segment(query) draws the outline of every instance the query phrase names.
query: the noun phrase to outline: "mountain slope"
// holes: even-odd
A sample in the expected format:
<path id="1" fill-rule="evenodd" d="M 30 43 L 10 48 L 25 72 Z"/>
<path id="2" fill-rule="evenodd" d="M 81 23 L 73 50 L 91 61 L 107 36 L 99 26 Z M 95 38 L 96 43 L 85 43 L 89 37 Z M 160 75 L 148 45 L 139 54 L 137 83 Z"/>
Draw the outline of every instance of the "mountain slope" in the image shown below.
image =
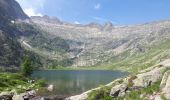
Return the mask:
<path id="1" fill-rule="evenodd" d="M 17 56 L 17 61 L 11 60 L 11 58 L 5 56 L 1 56 L 1 58 L 10 60 L 5 66 L 18 66 L 19 63 L 24 55 L 23 51 L 31 55 L 34 63 L 37 63 L 36 66 L 41 66 L 46 69 L 51 68 L 66 67 L 70 66 L 75 68 L 79 67 L 88 68 L 111 69 L 127 70 L 132 71 L 139 71 L 162 61 L 170 56 L 169 50 L 170 28 L 170 20 L 162 21 L 143 24 L 136 25 L 122 26 L 115 26 L 111 23 L 107 23 L 102 25 L 96 23 L 92 23 L 85 25 L 79 25 L 63 22 L 56 18 L 51 18 L 47 16 L 40 17 L 36 16 L 29 18 L 23 12 L 21 8 L 18 3 L 14 0 L 0 0 L 0 9 L 2 12 L 0 16 L 3 20 L 0 21 L 0 28 L 2 35 L 1 37 L 5 36 L 7 40 L 1 44 L 2 49 L 1 54 L 8 54 L 4 51 L 9 51 L 13 60 L 15 52 L 17 52 L 17 54 L 21 54 L 21 56 Z M 14 47 L 19 47 L 15 49 L 7 50 L 4 45 L 8 44 L 13 43 Z M 2 60 L 0 66 L 4 66 Z M 2 37 L 0 41 L 4 41 Z M 13 48 L 11 44 L 9 48 Z M 17 42 L 9 42 L 11 41 L 15 41 Z"/>
<path id="2" fill-rule="evenodd" d="M 162 21 L 144 24 L 140 25 L 122 26 L 114 26 L 110 24 L 100 25 L 94 23 L 87 25 L 77 25 L 65 23 L 51 23 L 50 18 L 34 17 L 30 19 L 38 26 L 43 30 L 47 32 L 47 34 L 63 38 L 69 43 L 70 49 L 68 53 L 70 56 L 70 58 L 74 58 L 74 62 L 72 66 L 84 67 L 88 66 L 92 66 L 95 68 L 111 69 L 115 69 L 134 70 L 139 70 L 147 67 L 159 62 L 160 59 L 169 58 L 169 53 L 168 49 L 169 49 L 168 43 L 170 36 L 170 21 Z M 165 46 L 162 46 L 163 43 Z"/>
<path id="3" fill-rule="evenodd" d="M 27 19 L 28 17 L 22 10 L 19 4 L 14 0 L 0 0 L 0 10 L 1 14 L 0 12 L 0 18 L 3 19 L 11 20 L 20 19 Z"/>

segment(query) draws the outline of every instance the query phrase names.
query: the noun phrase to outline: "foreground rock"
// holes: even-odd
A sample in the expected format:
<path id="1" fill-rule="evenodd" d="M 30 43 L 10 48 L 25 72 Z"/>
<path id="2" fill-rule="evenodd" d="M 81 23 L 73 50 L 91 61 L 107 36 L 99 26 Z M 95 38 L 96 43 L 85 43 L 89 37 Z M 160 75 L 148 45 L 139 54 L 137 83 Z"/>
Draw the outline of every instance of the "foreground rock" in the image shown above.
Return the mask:
<path id="1" fill-rule="evenodd" d="M 147 69 L 140 73 L 134 76 L 130 76 L 118 81 L 123 81 L 121 82 L 117 82 L 117 80 L 116 80 L 108 85 L 105 86 L 110 86 L 112 87 L 110 91 L 110 95 L 107 95 L 113 98 L 124 97 L 126 94 L 131 92 L 132 91 L 137 91 L 143 88 L 148 88 L 146 87 L 151 86 L 157 82 L 161 81 L 159 91 L 156 92 L 156 91 L 151 94 L 139 94 L 141 98 L 143 98 L 147 100 L 162 100 L 162 96 L 163 96 L 169 100 L 170 100 L 170 67 L 166 65 L 166 66 L 163 65 L 164 63 L 161 65 L 157 65 Z M 73 96 L 70 97 L 65 100 L 88 100 L 88 96 L 93 90 L 97 90 L 101 89 L 100 86 L 99 88 L 93 89 L 83 93 L 79 95 Z M 168 64 L 169 66 L 169 63 Z"/>
<path id="2" fill-rule="evenodd" d="M 159 67 L 161 68 L 156 67 L 156 68 L 148 72 L 144 73 L 142 73 L 137 75 L 136 74 L 137 78 L 133 80 L 134 85 L 132 86 L 137 87 L 146 87 L 151 85 L 161 79 L 164 73 L 163 73 L 166 68 L 167 67 Z"/>
<path id="3" fill-rule="evenodd" d="M 170 70 L 166 72 L 165 73 L 162 79 L 160 86 L 162 90 L 162 92 L 168 100 L 170 100 Z"/>
<path id="4" fill-rule="evenodd" d="M 54 90 L 54 85 L 49 85 L 47 88 L 48 91 L 51 92 Z"/>
<path id="5" fill-rule="evenodd" d="M 112 88 L 110 94 L 110 96 L 115 98 L 116 97 L 123 97 L 124 96 L 126 91 L 128 88 L 127 84 L 119 84 L 121 85 L 117 85 Z"/>
<path id="6" fill-rule="evenodd" d="M 4 92 L 0 93 L 0 100 L 36 100 L 34 99 L 36 96 L 36 91 L 34 90 L 32 90 L 27 92 L 19 94 L 18 94 L 14 92 L 10 91 L 12 92 Z"/>
<path id="7" fill-rule="evenodd" d="M 3 92 L 1 93 L 0 94 L 0 100 L 11 100 L 11 99 L 13 95 L 9 92 Z"/>

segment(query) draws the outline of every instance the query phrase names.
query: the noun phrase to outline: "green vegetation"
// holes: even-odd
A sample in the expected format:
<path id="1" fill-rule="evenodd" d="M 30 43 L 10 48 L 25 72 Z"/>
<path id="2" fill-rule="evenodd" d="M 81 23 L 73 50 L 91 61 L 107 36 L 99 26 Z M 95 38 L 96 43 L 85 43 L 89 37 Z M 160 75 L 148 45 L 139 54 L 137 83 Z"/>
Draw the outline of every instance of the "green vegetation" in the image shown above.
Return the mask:
<path id="1" fill-rule="evenodd" d="M 164 60 L 169 58 L 170 56 L 170 40 L 166 40 L 166 39 L 160 43 L 157 44 L 144 47 L 142 48 L 148 49 L 144 52 L 135 52 L 134 50 L 133 54 L 131 50 L 126 51 L 122 53 L 112 57 L 107 61 L 103 63 L 100 63 L 92 67 L 101 68 L 103 68 L 113 70 L 120 70 L 127 71 L 131 72 L 136 73 L 142 70 L 152 66 Z"/>
<path id="2" fill-rule="evenodd" d="M 132 87 L 134 83 L 133 84 L 133 80 L 137 78 L 136 74 L 135 76 L 131 76 L 128 80 L 128 86 L 131 87 Z"/>
<path id="3" fill-rule="evenodd" d="M 29 78 L 28 78 L 20 74 L 16 73 L 0 73 L 0 92 L 5 91 L 10 91 L 14 90 L 19 93 L 24 92 L 27 90 L 29 90 L 34 89 L 32 90 L 38 89 L 45 85 L 45 81 L 41 80 L 38 80 L 32 83 L 28 82 L 33 79 Z"/>
<path id="4" fill-rule="evenodd" d="M 31 59 L 28 57 L 27 56 L 24 60 L 22 67 L 22 72 L 21 73 L 25 76 L 30 76 L 33 72 L 33 68 Z"/>
<path id="5" fill-rule="evenodd" d="M 102 88 L 98 90 L 93 90 L 89 95 L 89 96 L 88 100 L 111 100 L 113 99 L 109 96 L 111 89 L 111 87 L 103 86 L 104 87 L 100 87 Z"/>
<path id="6" fill-rule="evenodd" d="M 154 92 L 158 92 L 160 88 L 160 82 L 162 81 L 159 81 L 157 82 L 152 85 L 145 88 L 144 88 L 137 90 L 133 90 L 129 93 L 127 93 L 127 94 L 124 98 L 127 100 L 144 100 L 144 96 L 145 97 L 150 94 L 153 94 Z M 140 95 L 143 95 L 142 99 L 141 97 L 140 99 Z M 119 98 L 121 100 L 125 100 L 123 98 Z"/>
<path id="7" fill-rule="evenodd" d="M 146 88 L 144 88 L 136 90 L 129 90 L 131 91 L 124 96 L 126 97 L 113 98 L 109 96 L 110 90 L 111 92 L 111 87 L 104 86 L 100 88 L 102 89 L 92 91 L 89 95 L 89 98 L 87 99 L 92 100 L 125 100 L 123 99 L 130 100 L 144 100 L 144 98 L 148 95 L 150 95 L 154 93 L 155 92 L 159 92 L 160 86 L 160 82 L 162 81 L 159 81 L 153 84 L 154 85 L 149 86 Z M 140 98 L 140 95 L 142 95 L 144 96 Z M 135 76 L 131 77 L 134 78 L 135 78 Z"/>

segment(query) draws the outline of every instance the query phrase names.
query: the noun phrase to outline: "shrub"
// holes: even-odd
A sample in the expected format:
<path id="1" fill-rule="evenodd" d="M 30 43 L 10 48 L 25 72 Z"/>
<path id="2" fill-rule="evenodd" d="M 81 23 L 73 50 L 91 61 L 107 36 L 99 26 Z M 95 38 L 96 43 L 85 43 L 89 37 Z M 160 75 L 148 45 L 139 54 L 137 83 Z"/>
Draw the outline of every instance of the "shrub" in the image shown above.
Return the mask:
<path id="1" fill-rule="evenodd" d="M 134 83 L 133 84 L 133 80 L 137 78 L 137 76 L 131 76 L 128 80 L 128 87 L 132 87 Z"/>
<path id="2" fill-rule="evenodd" d="M 32 62 L 30 58 L 28 57 L 27 56 L 24 60 L 22 67 L 22 74 L 25 76 L 30 76 L 31 75 L 33 71 Z"/>
<path id="3" fill-rule="evenodd" d="M 89 95 L 89 96 L 88 100 L 110 100 L 114 99 L 109 96 L 111 89 L 111 87 L 105 86 L 106 87 L 101 87 L 101 89 L 92 91 Z"/>

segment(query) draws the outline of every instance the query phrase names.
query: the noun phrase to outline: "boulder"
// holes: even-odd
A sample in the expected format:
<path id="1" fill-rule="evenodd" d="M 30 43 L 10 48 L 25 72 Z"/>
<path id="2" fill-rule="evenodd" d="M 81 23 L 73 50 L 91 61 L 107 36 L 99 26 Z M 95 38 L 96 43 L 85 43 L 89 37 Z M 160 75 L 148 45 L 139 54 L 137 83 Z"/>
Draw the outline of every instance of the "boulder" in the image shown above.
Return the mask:
<path id="1" fill-rule="evenodd" d="M 52 92 L 54 89 L 54 85 L 49 85 L 47 88 L 48 91 Z"/>
<path id="2" fill-rule="evenodd" d="M 28 95 L 32 97 L 35 97 L 36 95 L 36 91 L 34 90 L 30 90 L 32 91 L 28 91 Z"/>
<path id="3" fill-rule="evenodd" d="M 29 96 L 28 93 L 24 93 L 20 94 L 20 100 L 29 100 Z"/>
<path id="4" fill-rule="evenodd" d="M 160 86 L 161 86 L 162 92 L 167 99 L 170 100 L 170 71 L 169 71 L 165 72 L 165 73 Z"/>
<path id="5" fill-rule="evenodd" d="M 160 85 L 160 89 L 163 89 L 166 85 L 167 80 L 170 74 L 170 70 L 169 70 L 165 72 Z"/>
<path id="6" fill-rule="evenodd" d="M 12 98 L 12 94 L 9 92 L 1 92 L 0 95 L 0 100 L 11 100 Z"/>
<path id="7" fill-rule="evenodd" d="M 156 68 L 148 72 L 144 73 L 138 74 L 136 79 L 133 80 L 133 84 L 134 82 L 133 86 L 136 87 L 146 87 L 158 81 L 162 78 L 164 70 L 167 68 L 165 67 L 156 67 Z"/>
<path id="8" fill-rule="evenodd" d="M 20 100 L 20 95 L 14 95 L 12 98 L 12 100 Z"/>
<path id="9" fill-rule="evenodd" d="M 111 97 L 123 97 L 125 94 L 128 88 L 127 84 L 119 84 L 121 85 L 117 85 L 113 87 L 112 88 L 110 94 Z"/>
<path id="10" fill-rule="evenodd" d="M 154 100 L 162 100 L 161 95 L 155 95 Z"/>
<path id="11" fill-rule="evenodd" d="M 65 99 L 67 100 L 87 100 L 88 96 L 88 94 L 87 93 L 83 93 L 83 94 L 72 96 L 68 98 Z"/>

